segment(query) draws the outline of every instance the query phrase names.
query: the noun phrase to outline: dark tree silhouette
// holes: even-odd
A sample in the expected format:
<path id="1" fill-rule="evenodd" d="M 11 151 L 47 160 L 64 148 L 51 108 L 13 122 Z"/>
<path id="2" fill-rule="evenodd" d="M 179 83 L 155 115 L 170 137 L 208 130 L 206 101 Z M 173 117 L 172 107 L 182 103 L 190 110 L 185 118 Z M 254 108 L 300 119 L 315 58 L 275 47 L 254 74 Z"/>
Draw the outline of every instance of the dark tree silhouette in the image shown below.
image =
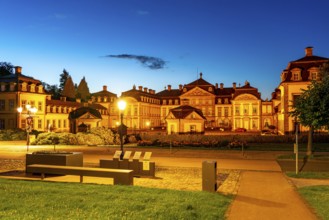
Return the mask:
<path id="1" fill-rule="evenodd" d="M 63 73 L 61 74 L 60 75 L 60 80 L 59 80 L 60 82 L 59 87 L 60 91 L 63 91 L 65 84 L 67 80 L 70 76 L 69 72 L 65 69 L 63 69 Z"/>
<path id="2" fill-rule="evenodd" d="M 13 74 L 14 70 L 13 72 L 14 67 L 11 63 L 5 62 L 0 62 L 0 76 L 3 76 Z"/>
<path id="3" fill-rule="evenodd" d="M 81 98 L 81 101 L 86 101 L 90 98 L 90 94 L 89 89 L 87 83 L 85 79 L 85 77 L 83 77 L 78 86 L 77 89 L 76 97 L 79 98 Z"/>
<path id="4" fill-rule="evenodd" d="M 71 77 L 69 76 L 66 81 L 63 88 L 61 95 L 61 96 L 66 97 L 70 100 L 74 100 L 75 98 L 76 89 L 75 89 L 73 81 Z"/>

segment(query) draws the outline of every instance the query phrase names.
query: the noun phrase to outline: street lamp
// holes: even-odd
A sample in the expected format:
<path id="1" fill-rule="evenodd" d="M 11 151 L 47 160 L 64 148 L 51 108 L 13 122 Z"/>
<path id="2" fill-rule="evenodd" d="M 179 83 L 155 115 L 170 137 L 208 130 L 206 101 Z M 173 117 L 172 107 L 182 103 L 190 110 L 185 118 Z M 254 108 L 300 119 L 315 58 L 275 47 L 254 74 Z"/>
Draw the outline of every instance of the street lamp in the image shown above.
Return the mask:
<path id="1" fill-rule="evenodd" d="M 120 147 L 121 151 L 120 160 L 123 160 L 124 151 L 123 150 L 123 131 L 124 127 L 123 120 L 123 113 L 126 107 L 126 102 L 124 100 L 120 100 L 118 103 L 118 107 L 121 112 L 120 113 L 120 125 L 119 129 L 120 135 Z"/>
<path id="2" fill-rule="evenodd" d="M 35 107 L 31 107 L 31 105 L 30 104 L 26 104 L 27 113 L 26 124 L 27 140 L 27 151 L 29 151 L 30 137 L 29 133 L 32 131 L 32 127 L 33 117 L 32 118 L 31 113 L 35 114 L 37 112 L 37 108 Z M 22 107 L 18 107 L 17 110 L 20 114 L 20 116 L 23 110 L 23 108 Z M 18 124 L 20 124 L 19 122 Z"/>

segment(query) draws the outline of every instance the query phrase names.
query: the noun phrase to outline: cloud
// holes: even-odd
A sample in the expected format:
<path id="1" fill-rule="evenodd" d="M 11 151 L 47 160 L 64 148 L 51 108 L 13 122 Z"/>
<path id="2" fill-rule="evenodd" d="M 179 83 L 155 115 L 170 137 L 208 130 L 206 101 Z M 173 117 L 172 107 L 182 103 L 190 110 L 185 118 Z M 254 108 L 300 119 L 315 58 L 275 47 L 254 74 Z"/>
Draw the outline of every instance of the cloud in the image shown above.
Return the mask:
<path id="1" fill-rule="evenodd" d="M 67 17 L 67 15 L 58 13 L 55 13 L 54 16 L 55 18 L 60 20 L 68 18 Z"/>
<path id="2" fill-rule="evenodd" d="M 166 61 L 165 61 L 160 58 L 148 56 L 135 55 L 127 54 L 122 54 L 118 55 L 107 55 L 104 57 L 114 58 L 127 59 L 131 59 L 136 60 L 142 64 L 145 67 L 155 70 L 164 68 L 166 64 Z"/>
<path id="3" fill-rule="evenodd" d="M 138 10 L 137 13 L 138 15 L 143 16 L 147 15 L 150 13 L 148 11 L 140 10 Z"/>

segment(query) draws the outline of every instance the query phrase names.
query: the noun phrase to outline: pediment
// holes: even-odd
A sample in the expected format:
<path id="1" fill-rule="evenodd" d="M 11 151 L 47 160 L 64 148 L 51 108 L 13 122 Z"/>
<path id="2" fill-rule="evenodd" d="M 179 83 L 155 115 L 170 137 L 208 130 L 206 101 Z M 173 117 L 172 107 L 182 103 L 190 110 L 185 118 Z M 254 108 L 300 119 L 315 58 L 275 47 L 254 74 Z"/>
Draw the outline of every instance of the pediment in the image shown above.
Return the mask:
<path id="1" fill-rule="evenodd" d="M 180 97 L 184 97 L 199 96 L 213 96 L 211 97 L 215 96 L 215 95 L 198 87 L 196 87 L 194 88 L 180 96 Z"/>
<path id="2" fill-rule="evenodd" d="M 98 118 L 88 112 L 84 114 L 78 119 L 98 119 Z"/>
<path id="3" fill-rule="evenodd" d="M 242 94 L 238 96 L 234 99 L 235 101 L 242 100 L 258 100 L 258 98 L 253 95 L 249 94 Z"/>

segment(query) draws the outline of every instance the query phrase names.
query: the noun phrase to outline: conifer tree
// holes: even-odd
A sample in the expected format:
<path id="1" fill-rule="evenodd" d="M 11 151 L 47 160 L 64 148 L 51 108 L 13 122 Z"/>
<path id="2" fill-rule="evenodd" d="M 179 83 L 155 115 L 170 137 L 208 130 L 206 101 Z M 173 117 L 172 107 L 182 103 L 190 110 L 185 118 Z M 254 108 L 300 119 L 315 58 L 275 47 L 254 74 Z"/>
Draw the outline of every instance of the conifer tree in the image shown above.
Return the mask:
<path id="1" fill-rule="evenodd" d="M 70 100 L 75 99 L 75 89 L 73 81 L 71 77 L 69 76 L 66 81 L 63 88 L 61 95 L 61 96 L 69 98 Z"/>
<path id="2" fill-rule="evenodd" d="M 90 94 L 89 89 L 87 83 L 85 79 L 85 77 L 83 77 L 79 84 L 77 88 L 76 98 L 81 98 L 81 101 L 86 101 L 90 98 Z"/>
<path id="3" fill-rule="evenodd" d="M 61 74 L 60 75 L 60 83 L 59 87 L 60 91 L 63 91 L 65 84 L 67 80 L 70 76 L 68 71 L 65 69 L 63 69 L 63 73 Z"/>

